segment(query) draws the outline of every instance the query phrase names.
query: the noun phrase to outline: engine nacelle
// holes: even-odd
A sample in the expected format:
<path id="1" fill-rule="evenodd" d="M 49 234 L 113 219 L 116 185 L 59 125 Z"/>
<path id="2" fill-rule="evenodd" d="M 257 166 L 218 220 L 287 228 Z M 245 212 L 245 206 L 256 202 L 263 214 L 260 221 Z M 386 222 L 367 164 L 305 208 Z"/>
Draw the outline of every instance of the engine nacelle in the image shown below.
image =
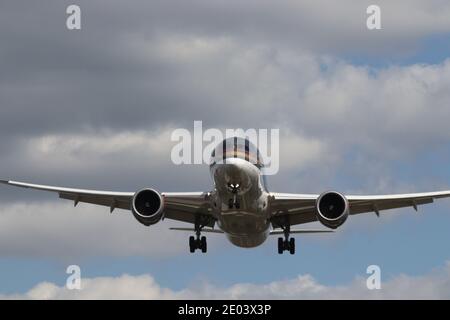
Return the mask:
<path id="1" fill-rule="evenodd" d="M 325 226 L 330 228 L 335 229 L 342 225 L 347 219 L 349 214 L 349 203 L 345 196 L 337 192 L 333 191 L 329 191 L 324 193 L 320 195 L 316 202 L 316 212 L 318 220 Z"/>
<path id="2" fill-rule="evenodd" d="M 143 189 L 143 190 L 136 192 L 132 200 L 132 212 L 135 218 L 141 223 L 147 226 L 155 224 L 161 220 L 163 216 L 164 206 L 164 201 L 162 195 L 158 192 L 152 189 Z"/>

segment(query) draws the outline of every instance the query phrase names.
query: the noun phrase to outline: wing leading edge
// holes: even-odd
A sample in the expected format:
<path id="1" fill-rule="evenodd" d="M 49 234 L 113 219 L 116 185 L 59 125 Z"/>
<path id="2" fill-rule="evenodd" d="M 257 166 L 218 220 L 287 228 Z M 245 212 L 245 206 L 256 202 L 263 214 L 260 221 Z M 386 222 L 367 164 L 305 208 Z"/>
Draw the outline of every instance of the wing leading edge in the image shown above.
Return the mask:
<path id="1" fill-rule="evenodd" d="M 437 199 L 450 197 L 450 190 L 434 192 L 384 195 L 352 195 L 346 196 L 350 205 L 350 214 L 356 214 L 374 212 L 378 215 L 380 211 L 398 208 L 411 207 L 417 210 L 419 205 L 433 203 Z M 121 192 L 68 188 L 34 184 L 12 181 L 0 180 L 0 183 L 13 186 L 57 193 L 61 199 L 73 200 L 75 206 L 81 202 L 109 207 L 111 212 L 117 209 L 130 210 L 134 192 Z M 162 193 L 165 205 L 165 218 L 190 223 L 195 223 L 199 216 L 210 218 L 205 226 L 213 227 L 214 223 L 208 199 L 209 193 L 205 192 L 190 192 L 186 193 Z M 287 217 L 291 225 L 297 225 L 317 221 L 315 203 L 319 195 L 309 194 L 271 193 L 270 207 L 276 218 Z"/>
<path id="2" fill-rule="evenodd" d="M 123 192 L 105 191 L 84 189 L 68 188 L 44 185 L 33 184 L 15 181 L 0 180 L 0 183 L 12 186 L 57 193 L 60 198 L 73 201 L 75 207 L 79 202 L 109 207 L 111 213 L 116 209 L 131 210 L 131 203 L 134 196 L 135 192 Z M 194 192 L 180 193 L 161 193 L 164 199 L 165 211 L 164 217 L 170 219 L 190 223 L 194 223 L 199 216 L 211 216 L 207 199 L 208 193 L 202 192 Z M 206 219 L 210 222 L 205 226 L 214 226 L 214 219 Z"/>
<path id="3" fill-rule="evenodd" d="M 431 192 L 419 193 L 400 194 L 380 195 L 348 195 L 346 197 L 349 202 L 351 215 L 371 212 L 379 215 L 380 211 L 399 208 L 412 207 L 417 211 L 419 205 L 433 203 L 435 199 L 438 199 L 450 197 L 450 190 Z M 319 195 L 309 194 L 298 194 L 272 193 L 271 208 L 275 215 L 275 218 L 288 218 L 291 225 L 295 225 L 317 221 L 315 205 Z"/>

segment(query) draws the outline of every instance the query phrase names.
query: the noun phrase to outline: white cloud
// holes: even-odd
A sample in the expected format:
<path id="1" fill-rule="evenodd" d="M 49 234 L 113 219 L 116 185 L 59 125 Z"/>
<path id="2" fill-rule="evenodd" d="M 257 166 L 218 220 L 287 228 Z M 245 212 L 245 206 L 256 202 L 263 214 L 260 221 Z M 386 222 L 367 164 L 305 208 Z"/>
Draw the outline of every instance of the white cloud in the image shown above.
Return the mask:
<path id="1" fill-rule="evenodd" d="M 39 284 L 24 294 L 4 295 L 0 298 L 23 299 L 450 299 L 450 262 L 444 267 L 436 269 L 423 276 L 410 276 L 402 274 L 391 278 L 383 282 L 380 290 L 368 290 L 366 286 L 366 278 L 359 276 L 348 284 L 335 286 L 328 286 L 320 283 L 310 275 L 300 275 L 295 278 L 263 284 L 240 283 L 227 287 L 220 287 L 206 283 L 193 287 L 176 290 L 163 287 L 150 275 L 133 276 L 127 275 L 116 277 L 103 277 L 87 279 L 82 279 L 82 290 L 69 290 L 64 287 L 60 287 L 52 283 L 44 282 Z"/>
<path id="2" fill-rule="evenodd" d="M 43 184 L 57 184 L 81 188 L 99 188 L 91 185 L 101 183 L 102 188 L 120 191 L 135 191 L 143 186 L 136 183 L 131 186 L 132 190 L 123 190 L 124 186 L 118 183 L 125 179 L 130 180 L 145 173 L 149 177 L 145 184 L 162 191 L 174 191 L 165 189 L 165 185 L 161 185 L 157 182 L 176 178 L 168 172 L 182 171 L 186 174 L 193 176 L 190 180 L 199 179 L 207 181 L 207 185 L 187 186 L 179 191 L 186 191 L 211 190 L 212 186 L 207 166 L 196 166 L 195 172 L 191 170 L 193 166 L 176 166 L 171 159 L 171 151 L 177 142 L 171 142 L 172 127 L 165 127 L 158 130 L 148 131 L 118 131 L 114 132 L 101 130 L 77 134 L 47 134 L 21 139 L 14 145 L 13 150 L 2 155 L 2 166 L 14 168 L 7 177 L 2 175 L 2 179 L 21 180 Z M 280 152 L 281 170 L 288 172 L 295 170 L 303 170 L 322 161 L 330 164 L 335 157 L 324 157 L 328 149 L 326 145 L 318 139 L 307 138 L 292 130 L 283 130 L 280 139 Z M 193 134 L 193 123 L 185 128 Z M 19 193 L 15 191 L 16 199 L 21 199 Z M 181 175 L 179 181 L 188 180 Z M 225 134 L 226 128 L 218 128 Z M 210 128 L 205 125 L 204 130 Z"/>
<path id="3" fill-rule="evenodd" d="M 170 150 L 172 146 L 170 135 L 174 128 L 164 127 L 150 131 L 137 130 L 131 131 L 115 131 L 107 130 L 93 131 L 76 134 L 49 134 L 39 135 L 28 138 L 22 138 L 16 148 L 17 153 L 8 156 L 8 160 L 13 161 L 23 161 L 22 166 L 29 166 L 34 164 L 34 169 L 42 171 L 55 170 L 90 170 L 102 167 L 109 167 L 116 162 L 118 158 L 122 159 L 127 158 L 127 163 L 135 167 L 142 167 L 151 161 L 152 166 L 161 166 L 170 161 Z"/>
<path id="4" fill-rule="evenodd" d="M 450 59 L 436 65 L 416 64 L 401 66 L 390 66 L 377 70 L 364 66 L 357 66 L 340 59 L 309 52 L 303 49 L 280 48 L 269 44 L 244 43 L 238 37 L 214 38 L 206 36 L 179 36 L 138 43 L 152 52 L 154 57 L 161 57 L 160 63 L 177 69 L 176 77 L 170 81 L 185 95 L 204 106 L 204 114 L 200 117 L 221 126 L 272 127 L 281 127 L 281 134 L 294 133 L 302 138 L 321 143 L 329 148 L 329 154 L 343 153 L 353 147 L 358 147 L 371 154 L 383 154 L 388 157 L 407 156 L 449 141 L 450 135 L 446 127 L 446 121 L 450 116 L 450 96 L 447 89 L 450 85 Z M 180 46 L 184 48 L 179 55 L 176 49 Z M 202 107 L 196 106 L 191 109 L 197 111 Z M 211 106 L 215 107 L 214 112 L 209 112 Z M 215 76 L 220 69 L 220 77 Z"/>
<path id="5" fill-rule="evenodd" d="M 137 131 L 97 132 L 81 134 L 57 134 L 38 136 L 27 139 L 23 139 L 17 149 L 20 153 L 9 157 L 10 162 L 16 159 L 24 161 L 23 166 L 29 167 L 34 165 L 34 170 L 45 171 L 49 169 L 64 171 L 69 167 L 73 170 L 93 170 L 103 167 L 110 167 L 115 164 L 117 160 L 127 157 L 129 166 L 145 169 L 149 166 L 166 169 L 171 166 L 171 149 L 177 142 L 171 142 L 171 134 L 175 128 L 164 128 L 153 132 Z M 294 167 L 303 168 L 320 159 L 326 148 L 321 140 L 304 137 L 291 130 L 283 130 L 280 140 L 280 158 L 287 169 Z M 184 128 L 193 133 L 193 122 L 191 127 Z M 226 128 L 222 130 L 224 137 Z M 303 150 L 300 154 L 297 150 Z M 210 129 L 206 126 L 204 130 Z M 205 175 L 209 174 L 205 170 Z"/>
<path id="6" fill-rule="evenodd" d="M 313 166 L 321 162 L 332 163 L 336 163 L 337 159 L 332 155 L 329 157 L 325 158 L 325 155 L 329 154 L 327 151 L 329 147 L 323 140 L 311 138 L 307 138 L 285 130 L 280 138 L 280 167 L 283 171 L 304 170 Z"/>

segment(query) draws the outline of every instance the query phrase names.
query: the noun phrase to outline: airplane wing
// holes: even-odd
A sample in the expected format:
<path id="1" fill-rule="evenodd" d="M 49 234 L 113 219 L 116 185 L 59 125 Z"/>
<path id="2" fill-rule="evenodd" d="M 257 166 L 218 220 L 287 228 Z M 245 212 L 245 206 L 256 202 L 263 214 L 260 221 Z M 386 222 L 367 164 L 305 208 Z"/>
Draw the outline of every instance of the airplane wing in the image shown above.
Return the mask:
<path id="1" fill-rule="evenodd" d="M 444 191 L 420 193 L 381 195 L 350 195 L 346 196 L 349 203 L 350 211 L 351 215 L 371 212 L 377 214 L 381 211 L 398 208 L 411 207 L 417 211 L 418 205 L 433 203 L 435 199 L 450 197 L 450 190 Z M 271 193 L 271 209 L 274 214 L 273 221 L 288 218 L 291 225 L 297 225 L 317 221 L 315 205 L 319 195 L 304 194 Z"/>
<path id="2" fill-rule="evenodd" d="M 33 184 L 21 182 L 0 180 L 0 183 L 17 187 L 53 192 L 58 194 L 59 198 L 73 201 L 75 206 L 80 202 L 109 207 L 111 213 L 116 209 L 131 210 L 131 202 L 135 193 L 133 192 L 120 192 L 78 189 Z M 208 201 L 206 201 L 207 193 L 203 192 L 190 192 L 186 193 L 161 193 L 164 199 L 165 209 L 164 217 L 173 220 L 191 223 L 195 223 L 197 216 L 205 216 L 212 218 L 211 211 Z M 207 219 L 209 221 L 205 226 L 213 227 L 215 221 L 212 219 Z"/>

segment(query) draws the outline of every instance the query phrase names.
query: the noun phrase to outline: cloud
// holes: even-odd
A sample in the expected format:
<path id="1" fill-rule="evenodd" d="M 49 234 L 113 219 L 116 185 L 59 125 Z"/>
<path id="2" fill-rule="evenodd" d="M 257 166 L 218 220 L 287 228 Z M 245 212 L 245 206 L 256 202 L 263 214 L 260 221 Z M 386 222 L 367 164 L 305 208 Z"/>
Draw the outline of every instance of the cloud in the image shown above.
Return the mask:
<path id="1" fill-rule="evenodd" d="M 69 132 L 77 134 L 91 129 L 132 130 L 151 130 L 175 121 L 184 125 L 201 118 L 211 126 L 244 126 L 249 127 L 285 124 L 289 120 L 298 121 L 296 129 L 313 119 L 301 116 L 319 102 L 329 105 L 336 100 L 323 101 L 328 93 L 335 97 L 335 90 L 347 90 L 336 101 L 341 104 L 370 100 L 364 84 L 377 85 L 376 81 L 368 81 L 366 70 L 344 65 L 344 71 L 334 65 L 340 61 L 339 50 L 354 51 L 383 49 L 396 52 L 406 48 L 405 41 L 414 46 L 420 37 L 450 30 L 450 23 L 447 19 L 450 5 L 441 1 L 381 1 L 385 29 L 377 37 L 365 29 L 366 4 L 352 1 L 331 7 L 329 1 L 289 1 L 280 2 L 275 9 L 270 1 L 229 2 L 220 1 L 212 4 L 196 1 L 188 3 L 171 1 L 156 1 L 149 4 L 142 0 L 126 6 L 118 1 L 95 2 L 83 1 L 79 3 L 84 13 L 83 28 L 80 32 L 69 32 L 64 25 L 65 3 L 31 4 L 25 1 L 10 1 L 1 12 L 0 36 L 5 44 L 1 50 L 0 92 L 2 99 L 0 135 L 11 144 L 16 137 Z M 334 112 L 324 112 L 325 124 L 339 129 L 348 115 L 368 109 L 334 106 Z M 303 130 L 310 135 L 316 133 L 309 128 L 320 126 L 317 120 Z M 323 94 L 321 101 L 309 101 L 314 94 Z M 332 87 L 330 81 L 343 81 L 341 86 Z M 337 110 L 342 111 L 341 118 L 335 118 Z M 337 71 L 323 73 L 323 68 Z M 379 110 L 375 115 L 382 116 Z"/>
<path id="2" fill-rule="evenodd" d="M 295 278 L 281 281 L 276 281 L 263 284 L 240 283 L 227 287 L 219 287 L 205 282 L 195 286 L 178 290 L 174 290 L 163 287 L 150 275 L 143 275 L 137 276 L 125 275 L 114 277 L 82 278 L 82 290 L 71 290 L 46 282 L 40 283 L 24 294 L 4 295 L 0 298 L 25 299 L 237 299 L 373 299 L 450 299 L 450 262 L 443 267 L 435 269 L 423 276 L 410 276 L 401 274 L 382 282 L 381 290 L 368 290 L 366 284 L 366 278 L 359 276 L 348 284 L 335 286 L 328 286 L 320 283 L 310 275 L 300 275 Z"/>
<path id="3" fill-rule="evenodd" d="M 174 127 L 168 127 L 157 130 L 140 130 L 120 131 L 102 130 L 76 134 L 67 133 L 38 135 L 27 138 L 20 138 L 8 151 L 0 155 L 1 163 L 8 175 L 2 174 L 2 179 L 23 180 L 36 183 L 83 188 L 103 189 L 133 192 L 145 186 L 149 186 L 164 191 L 209 191 L 212 187 L 207 165 L 175 165 L 171 159 L 171 152 L 177 141 L 170 141 Z M 304 169 L 321 160 L 326 151 L 326 146 L 320 141 L 300 136 L 293 132 L 283 132 L 280 140 L 281 164 L 283 172 Z M 10 189 L 2 186 L 4 203 L 25 199 L 23 191 Z M 26 193 L 28 199 L 44 198 L 36 192 Z M 183 182 L 184 189 L 173 190 L 174 180 L 179 183 Z M 193 135 L 193 127 L 187 128 Z M 179 172 L 176 176 L 167 172 Z"/>
<path id="4" fill-rule="evenodd" d="M 394 66 L 374 71 L 367 67 L 356 66 L 340 61 L 328 61 L 326 70 L 321 69 L 321 59 L 307 54 L 296 55 L 292 52 L 280 52 L 271 56 L 267 48 L 248 48 L 232 41 L 230 52 L 205 57 L 201 63 L 192 58 L 184 64 L 180 64 L 175 82 L 168 81 L 164 86 L 170 86 L 181 79 L 184 86 L 175 85 L 186 99 L 182 104 L 170 106 L 174 112 L 185 117 L 181 117 L 156 109 L 157 116 L 149 109 L 136 113 L 136 124 L 118 128 L 111 122 L 106 127 L 72 130 L 52 129 L 53 122 L 63 118 L 52 116 L 49 124 L 38 122 L 37 126 L 45 126 L 42 133 L 14 135 L 8 132 L 1 141 L 3 151 L 0 156 L 2 177 L 42 182 L 44 177 L 48 183 L 71 184 L 81 186 L 88 184 L 100 188 L 110 188 L 121 183 L 124 188 L 133 188 L 150 182 L 157 187 L 167 189 L 179 185 L 179 181 L 168 171 L 176 170 L 188 189 L 209 187 L 210 182 L 207 174 L 199 174 L 204 168 L 174 168 L 169 159 L 170 141 L 170 129 L 178 127 L 192 129 L 193 123 L 187 120 L 203 120 L 205 128 L 280 128 L 282 148 L 281 170 L 288 170 L 286 177 L 295 175 L 306 169 L 317 169 L 308 180 L 317 181 L 317 187 L 330 181 L 323 180 L 339 171 L 345 157 L 352 152 L 358 152 L 365 162 L 375 162 L 378 169 L 385 170 L 391 160 L 409 160 L 421 154 L 434 154 L 448 144 L 450 137 L 446 121 L 450 116 L 450 96 L 447 89 L 450 85 L 450 60 L 434 65 Z M 11 124 L 24 115 L 21 110 L 0 118 Z M 211 69 L 220 66 L 227 67 L 219 80 L 213 80 Z M 194 43 L 189 51 L 202 51 L 204 46 L 214 46 L 216 42 L 196 45 L 192 38 L 186 45 Z M 78 124 L 83 126 L 90 121 L 87 117 Z M 149 127 L 144 128 L 147 116 Z M 128 107 L 129 112 L 134 112 L 133 107 Z M 203 64 L 211 67 L 202 69 Z"/>
<path id="5" fill-rule="evenodd" d="M 150 227 L 146 227 L 138 223 L 130 211 L 118 210 L 110 214 L 108 208 L 101 208 L 80 203 L 77 208 L 73 208 L 73 202 L 60 200 L 61 202 L 18 203 L 0 207 L 0 257 L 44 257 L 58 260 L 81 259 L 88 257 L 104 256 L 115 257 L 128 257 L 137 256 L 157 258 L 166 258 L 188 252 L 188 233 L 168 230 L 170 226 L 180 226 L 180 223 L 165 221 Z M 212 248 L 220 248 L 219 237 L 208 237 Z"/>
<path id="6" fill-rule="evenodd" d="M 18 82 L 4 83 L 0 88 L 5 101 L 0 114 L 1 144 L 12 149 L 18 145 L 16 141 L 34 137 L 68 134 L 77 135 L 96 134 L 96 131 L 163 131 L 169 126 L 191 126 L 193 120 L 203 120 L 208 127 L 281 128 L 314 140 L 320 139 L 327 143 L 362 147 L 377 153 L 381 148 L 390 153 L 414 152 L 423 147 L 431 147 L 448 140 L 448 133 L 444 129 L 448 112 L 449 61 L 436 65 L 413 65 L 375 70 L 362 66 L 355 66 L 343 60 L 309 52 L 302 48 L 293 49 L 274 46 L 270 43 L 257 44 L 243 41 L 233 36 L 216 37 L 196 34 L 165 34 L 148 39 L 145 35 L 138 34 L 126 37 L 126 43 L 110 44 L 128 48 L 129 62 L 123 61 L 118 57 L 105 58 L 106 72 L 92 70 L 86 73 L 58 68 L 50 72 L 51 78 L 42 80 L 47 85 L 35 85 L 33 77 L 47 77 L 46 71 L 28 68 Z M 86 50 L 94 44 L 86 44 L 79 50 Z M 129 73 L 122 73 L 124 65 L 129 67 Z M 25 68 L 20 60 L 12 64 Z"/>
<path id="7" fill-rule="evenodd" d="M 62 22 L 65 10 L 64 3 L 48 5 L 10 2 L 2 12 L 1 36 L 8 45 L 1 48 L 2 59 L 0 127 L 2 154 L 14 154 L 14 149 L 22 147 L 21 141 L 47 137 L 66 138 L 71 144 L 73 136 L 92 136 L 94 140 L 105 131 L 112 132 L 125 141 L 127 132 L 153 132 L 156 140 L 168 126 L 191 126 L 193 120 L 203 120 L 208 127 L 280 128 L 327 147 L 330 154 L 342 154 L 354 146 L 364 148 L 365 152 L 407 155 L 449 140 L 448 133 L 444 130 L 448 112 L 449 62 L 431 66 L 424 65 L 394 66 L 379 71 L 353 65 L 340 58 L 338 47 L 354 50 L 367 47 L 376 48 L 384 47 L 395 51 L 407 47 L 402 41 L 415 43 L 421 36 L 450 31 L 448 16 L 449 5 L 436 1 L 381 1 L 385 29 L 375 40 L 365 28 L 365 4 L 352 1 L 324 10 L 330 4 L 326 1 L 284 1 L 275 8 L 268 2 L 219 2 L 213 5 L 201 2 L 170 4 L 164 1 L 146 3 L 138 0 L 134 6 L 125 6 L 116 0 L 102 5 L 82 1 L 80 5 L 85 13 L 84 28 L 79 34 L 66 31 Z M 2 160 L 2 171 L 14 171 L 14 166 Z M 22 9 L 24 5 L 34 14 L 25 14 Z M 327 51 L 317 50 L 317 46 L 326 46 Z M 30 32 L 29 25 L 40 25 Z"/>

